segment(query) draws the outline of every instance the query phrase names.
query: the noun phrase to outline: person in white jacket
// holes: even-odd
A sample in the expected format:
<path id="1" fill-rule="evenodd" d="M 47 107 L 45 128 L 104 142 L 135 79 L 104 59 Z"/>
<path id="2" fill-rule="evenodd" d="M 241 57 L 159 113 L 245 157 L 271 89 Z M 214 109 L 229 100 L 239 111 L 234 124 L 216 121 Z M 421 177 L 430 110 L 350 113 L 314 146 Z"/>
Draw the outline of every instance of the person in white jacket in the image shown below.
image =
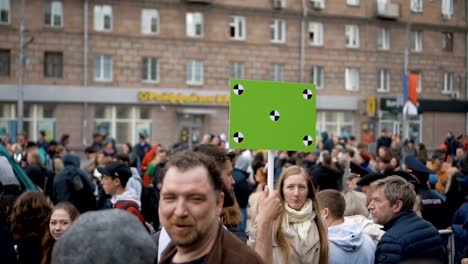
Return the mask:
<path id="1" fill-rule="evenodd" d="M 119 153 L 115 156 L 114 160 L 116 161 L 120 161 L 127 164 L 129 167 L 131 172 L 131 176 L 125 186 L 126 189 L 132 189 L 135 191 L 138 201 L 141 201 L 141 197 L 143 185 L 142 179 L 138 171 L 135 167 L 130 167 L 129 157 L 128 154 L 123 153 Z"/>
<path id="2" fill-rule="evenodd" d="M 317 195 L 318 202 L 321 209 L 321 213 L 327 224 L 328 228 L 329 254 L 329 264 L 347 263 L 372 264 L 374 263 L 374 259 L 376 247 L 370 237 L 366 234 L 364 232 L 360 225 L 352 223 L 344 222 L 345 201 L 343 196 L 339 191 L 328 189 L 319 192 Z"/>
<path id="3" fill-rule="evenodd" d="M 346 223 L 350 223 L 359 224 L 362 228 L 365 233 L 370 236 L 373 241 L 376 246 L 385 232 L 386 231 L 381 230 L 382 226 L 374 223 L 369 217 L 369 212 L 367 208 L 366 199 L 366 195 L 360 192 L 355 191 L 351 190 L 345 190 L 343 194 L 345 201 L 346 206 L 345 207 L 344 218 Z"/>

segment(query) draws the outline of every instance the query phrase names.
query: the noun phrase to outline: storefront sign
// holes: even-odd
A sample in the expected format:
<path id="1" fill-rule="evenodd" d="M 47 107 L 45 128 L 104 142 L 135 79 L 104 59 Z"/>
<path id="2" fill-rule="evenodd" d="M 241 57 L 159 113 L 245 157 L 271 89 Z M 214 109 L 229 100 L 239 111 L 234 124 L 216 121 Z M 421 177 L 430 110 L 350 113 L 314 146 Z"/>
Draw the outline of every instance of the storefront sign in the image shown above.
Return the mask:
<path id="1" fill-rule="evenodd" d="M 368 97 L 367 100 L 366 111 L 368 116 L 370 117 L 374 117 L 376 115 L 377 111 L 377 101 L 376 97 Z"/>
<path id="2" fill-rule="evenodd" d="M 396 113 L 402 112 L 402 109 L 403 105 L 402 101 L 395 97 L 391 98 L 381 98 L 380 103 L 380 109 L 383 111 L 388 111 Z"/>
<path id="3" fill-rule="evenodd" d="M 193 93 L 189 94 L 178 92 L 180 93 L 170 92 L 138 92 L 138 101 L 143 102 L 154 102 L 174 104 L 206 104 L 225 105 L 229 104 L 229 95 L 218 94 L 214 95 L 204 95 Z"/>

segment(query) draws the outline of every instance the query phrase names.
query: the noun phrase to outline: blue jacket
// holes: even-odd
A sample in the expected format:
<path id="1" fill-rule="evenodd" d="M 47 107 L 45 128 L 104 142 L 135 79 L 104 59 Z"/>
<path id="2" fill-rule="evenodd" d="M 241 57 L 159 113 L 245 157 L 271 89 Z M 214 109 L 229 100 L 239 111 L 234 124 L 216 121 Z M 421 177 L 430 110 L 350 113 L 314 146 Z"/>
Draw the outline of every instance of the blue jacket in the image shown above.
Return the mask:
<path id="1" fill-rule="evenodd" d="M 236 168 L 237 169 L 234 169 L 232 173 L 232 178 L 233 176 L 235 182 L 234 187 L 234 192 L 238 203 L 240 208 L 247 208 L 249 196 L 255 188 L 255 185 L 249 183 L 247 180 L 249 176 L 247 172 Z"/>
<path id="2" fill-rule="evenodd" d="M 452 229 L 454 234 L 455 240 L 455 260 L 460 262 L 460 259 L 463 254 L 464 247 L 468 246 L 468 201 L 466 201 L 453 216 L 453 222 Z"/>
<path id="3" fill-rule="evenodd" d="M 394 216 L 383 228 L 386 232 L 379 241 L 375 255 L 375 263 L 399 263 L 406 260 L 415 259 L 435 260 L 444 261 L 446 256 L 440 235 L 435 227 L 427 221 L 419 217 L 412 211 L 404 211 Z"/>

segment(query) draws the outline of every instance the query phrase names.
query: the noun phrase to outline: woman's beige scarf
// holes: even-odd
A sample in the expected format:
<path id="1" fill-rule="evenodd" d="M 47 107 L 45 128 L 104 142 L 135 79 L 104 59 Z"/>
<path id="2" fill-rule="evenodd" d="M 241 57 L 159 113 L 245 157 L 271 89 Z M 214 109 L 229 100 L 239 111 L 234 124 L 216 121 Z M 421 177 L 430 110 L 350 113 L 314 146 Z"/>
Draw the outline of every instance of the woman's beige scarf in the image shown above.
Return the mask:
<path id="1" fill-rule="evenodd" d="M 301 209 L 302 210 L 295 210 L 291 208 L 285 203 L 286 216 L 285 220 L 282 224 L 287 228 L 292 227 L 298 234 L 301 241 L 306 241 L 307 237 L 312 224 L 312 220 L 315 219 L 316 215 L 313 209 L 312 200 L 308 198 Z"/>

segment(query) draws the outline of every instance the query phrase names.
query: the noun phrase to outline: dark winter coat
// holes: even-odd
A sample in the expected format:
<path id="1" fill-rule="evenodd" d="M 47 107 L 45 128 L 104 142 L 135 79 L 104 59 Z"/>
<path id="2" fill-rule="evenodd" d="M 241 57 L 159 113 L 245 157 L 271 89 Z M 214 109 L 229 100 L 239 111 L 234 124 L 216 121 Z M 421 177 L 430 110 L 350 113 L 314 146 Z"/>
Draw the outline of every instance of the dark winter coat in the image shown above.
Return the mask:
<path id="1" fill-rule="evenodd" d="M 1 219 L 0 220 L 0 259 L 2 263 L 8 264 L 12 264 L 17 263 L 17 258 L 14 246 L 15 244 L 12 234 L 10 230 L 10 226 L 5 220 Z"/>
<path id="2" fill-rule="evenodd" d="M 251 184 L 247 181 L 249 174 L 245 171 L 238 169 L 234 169 L 232 173 L 235 182 L 234 187 L 234 192 L 238 203 L 240 208 L 247 208 L 248 202 L 249 197 L 255 187 L 255 185 Z"/>
<path id="3" fill-rule="evenodd" d="M 97 209 L 96 200 L 95 195 L 94 197 L 95 186 L 85 171 L 80 169 L 80 161 L 78 156 L 70 154 L 63 156 L 64 168 L 54 179 L 53 190 L 53 199 L 54 203 L 65 201 L 72 203 L 82 213 L 88 211 Z"/>
<path id="4" fill-rule="evenodd" d="M 446 255 L 444 249 L 441 238 L 436 228 L 430 223 L 417 216 L 413 211 L 404 211 L 394 216 L 389 222 L 385 224 L 383 228 L 386 232 L 378 243 L 375 258 L 375 263 L 399 263 L 408 260 L 417 260 L 419 259 L 440 261 L 442 262 L 446 259 Z"/>

